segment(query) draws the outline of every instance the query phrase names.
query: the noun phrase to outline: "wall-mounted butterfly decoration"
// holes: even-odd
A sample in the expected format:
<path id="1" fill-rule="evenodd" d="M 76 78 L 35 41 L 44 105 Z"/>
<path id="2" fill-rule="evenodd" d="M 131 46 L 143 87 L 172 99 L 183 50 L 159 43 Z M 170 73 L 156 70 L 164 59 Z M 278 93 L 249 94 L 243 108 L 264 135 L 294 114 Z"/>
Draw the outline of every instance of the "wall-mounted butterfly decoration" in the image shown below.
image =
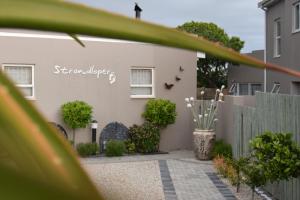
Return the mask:
<path id="1" fill-rule="evenodd" d="M 167 89 L 169 89 L 170 90 L 174 85 L 175 84 L 171 84 L 165 83 L 166 90 Z"/>
<path id="2" fill-rule="evenodd" d="M 184 71 L 184 67 L 183 69 L 181 65 L 179 69 L 182 73 Z"/>
<path id="3" fill-rule="evenodd" d="M 176 81 L 180 81 L 182 79 L 180 77 L 176 76 L 175 79 Z"/>

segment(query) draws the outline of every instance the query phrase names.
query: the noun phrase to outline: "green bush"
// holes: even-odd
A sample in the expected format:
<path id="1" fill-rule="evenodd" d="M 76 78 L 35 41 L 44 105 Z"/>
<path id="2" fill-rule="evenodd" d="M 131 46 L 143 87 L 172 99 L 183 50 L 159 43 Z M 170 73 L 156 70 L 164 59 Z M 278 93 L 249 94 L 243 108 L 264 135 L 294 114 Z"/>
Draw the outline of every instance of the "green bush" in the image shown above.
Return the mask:
<path id="1" fill-rule="evenodd" d="M 222 140 L 219 140 L 215 142 L 212 152 L 212 157 L 215 158 L 217 156 L 222 156 L 226 158 L 232 158 L 232 149 L 231 145 L 226 143 Z"/>
<path id="2" fill-rule="evenodd" d="M 65 104 L 63 104 L 61 108 L 62 110 L 62 116 L 64 121 L 69 127 L 73 129 L 73 141 L 75 145 L 75 129 L 80 128 L 84 128 L 90 123 L 92 116 L 92 107 L 86 103 L 82 101 L 72 101 L 74 102 L 69 102 Z"/>
<path id="3" fill-rule="evenodd" d="M 111 140 L 107 142 L 105 152 L 106 156 L 112 157 L 117 156 L 122 156 L 126 150 L 126 149 L 125 145 L 123 141 L 115 140 Z"/>
<path id="4" fill-rule="evenodd" d="M 176 104 L 171 102 L 172 101 L 161 99 L 152 99 L 147 102 L 145 111 L 142 115 L 146 120 L 152 123 L 161 128 L 163 128 L 170 124 L 171 124 L 175 123 L 176 115 L 177 117 L 176 108 Z"/>
<path id="5" fill-rule="evenodd" d="M 136 148 L 134 143 L 130 140 L 126 140 L 125 143 L 126 149 L 128 154 L 131 154 L 136 152 Z"/>
<path id="6" fill-rule="evenodd" d="M 134 125 L 133 126 L 129 128 L 129 135 L 131 139 L 131 140 L 135 145 L 136 151 L 142 153 L 149 153 L 158 152 L 159 148 L 160 137 L 159 128 L 151 123 L 149 122 L 145 122 L 142 126 Z"/>
<path id="7" fill-rule="evenodd" d="M 85 157 L 95 155 L 97 155 L 99 149 L 99 145 L 96 143 L 81 143 L 76 146 L 76 148 L 78 153 L 81 157 Z"/>
<path id="8" fill-rule="evenodd" d="M 300 149 L 298 145 L 292 140 L 292 134 L 288 133 L 276 133 L 266 132 L 261 135 L 256 136 L 250 143 L 252 150 L 252 155 L 256 158 L 257 162 L 257 166 L 264 171 L 266 178 L 271 182 L 276 182 L 282 180 L 288 180 L 293 177 L 295 178 L 300 175 Z"/>

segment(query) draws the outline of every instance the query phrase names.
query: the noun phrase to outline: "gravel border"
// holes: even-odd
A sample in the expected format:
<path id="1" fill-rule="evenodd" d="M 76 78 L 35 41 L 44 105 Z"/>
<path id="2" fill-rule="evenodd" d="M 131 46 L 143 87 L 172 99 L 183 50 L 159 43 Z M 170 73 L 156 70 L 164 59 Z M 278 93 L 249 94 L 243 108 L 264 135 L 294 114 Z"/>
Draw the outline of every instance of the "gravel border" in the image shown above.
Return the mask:
<path id="1" fill-rule="evenodd" d="M 210 179 L 216 187 L 226 200 L 236 200 L 236 198 L 232 192 L 227 186 L 228 185 L 225 185 L 217 175 L 216 173 L 210 172 L 206 172 L 206 174 Z"/>
<path id="2" fill-rule="evenodd" d="M 232 192 L 236 198 L 238 200 L 251 200 L 252 196 L 252 192 L 251 188 L 247 185 L 245 184 L 241 184 L 240 186 L 240 190 L 237 194 L 236 189 L 236 187 L 231 184 L 228 179 L 225 178 L 219 175 L 218 176 L 222 181 L 223 183 L 227 185 L 227 186 Z M 260 196 L 255 192 L 254 196 L 254 200 L 266 200 Z"/>

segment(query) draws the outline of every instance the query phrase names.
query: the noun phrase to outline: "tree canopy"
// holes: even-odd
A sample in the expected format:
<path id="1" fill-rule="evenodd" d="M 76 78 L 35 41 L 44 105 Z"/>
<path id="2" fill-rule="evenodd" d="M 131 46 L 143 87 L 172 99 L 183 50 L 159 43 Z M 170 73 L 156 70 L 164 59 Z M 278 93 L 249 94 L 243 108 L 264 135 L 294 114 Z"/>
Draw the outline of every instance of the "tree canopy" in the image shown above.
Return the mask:
<path id="1" fill-rule="evenodd" d="M 182 25 L 178 26 L 177 29 L 190 33 L 195 34 L 199 36 L 214 42 L 217 42 L 226 47 L 231 48 L 236 51 L 240 52 L 240 51 L 244 46 L 244 42 L 238 37 L 234 36 L 230 37 L 222 28 L 213 23 L 200 22 L 196 22 L 192 21 L 193 22 L 187 22 Z M 227 85 L 227 71 L 228 73 L 227 61 L 219 59 L 211 55 L 206 55 L 206 59 L 199 59 L 197 63 L 198 70 L 197 73 L 197 87 L 207 87 L 209 88 L 220 87 L 223 85 Z"/>

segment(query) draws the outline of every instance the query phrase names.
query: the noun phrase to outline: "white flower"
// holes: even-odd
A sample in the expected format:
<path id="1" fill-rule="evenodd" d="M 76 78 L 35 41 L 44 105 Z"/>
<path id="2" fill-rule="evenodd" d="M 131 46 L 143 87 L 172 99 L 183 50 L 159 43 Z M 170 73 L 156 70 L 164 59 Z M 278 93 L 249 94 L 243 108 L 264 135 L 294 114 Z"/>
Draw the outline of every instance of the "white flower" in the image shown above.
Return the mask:
<path id="1" fill-rule="evenodd" d="M 222 93 L 220 93 L 219 96 L 222 97 L 225 95 Z"/>
<path id="2" fill-rule="evenodd" d="M 199 70 L 198 66 L 197 69 L 196 67 L 197 71 Z"/>
<path id="3" fill-rule="evenodd" d="M 220 102 L 223 102 L 222 99 L 217 100 Z"/>
<path id="4" fill-rule="evenodd" d="M 224 89 L 225 87 L 225 85 L 223 85 L 222 84 L 221 89 Z"/>
<path id="5" fill-rule="evenodd" d="M 218 121 L 217 117 L 216 119 L 215 117 L 214 122 Z"/>
<path id="6" fill-rule="evenodd" d="M 196 122 L 198 120 L 195 119 L 192 121 Z"/>
<path id="7" fill-rule="evenodd" d="M 205 114 L 205 117 L 209 116 L 207 115 L 209 114 Z"/>
<path id="8" fill-rule="evenodd" d="M 219 93 L 220 91 L 220 89 L 216 89 L 216 92 Z"/>
<path id="9" fill-rule="evenodd" d="M 190 101 L 194 101 L 194 97 L 190 97 Z"/>
<path id="10" fill-rule="evenodd" d="M 203 95 L 204 95 L 205 92 L 203 91 L 202 90 L 200 94 Z"/>
<path id="11" fill-rule="evenodd" d="M 212 98 L 211 103 L 214 103 L 216 101 L 213 99 Z"/>
<path id="12" fill-rule="evenodd" d="M 187 105 L 188 108 L 191 108 L 192 106 L 189 102 Z"/>
<path id="13" fill-rule="evenodd" d="M 202 117 L 202 115 L 199 115 L 200 120 Z"/>
<path id="14" fill-rule="evenodd" d="M 189 99 L 189 98 L 185 98 L 185 100 L 188 104 L 190 100 Z"/>

